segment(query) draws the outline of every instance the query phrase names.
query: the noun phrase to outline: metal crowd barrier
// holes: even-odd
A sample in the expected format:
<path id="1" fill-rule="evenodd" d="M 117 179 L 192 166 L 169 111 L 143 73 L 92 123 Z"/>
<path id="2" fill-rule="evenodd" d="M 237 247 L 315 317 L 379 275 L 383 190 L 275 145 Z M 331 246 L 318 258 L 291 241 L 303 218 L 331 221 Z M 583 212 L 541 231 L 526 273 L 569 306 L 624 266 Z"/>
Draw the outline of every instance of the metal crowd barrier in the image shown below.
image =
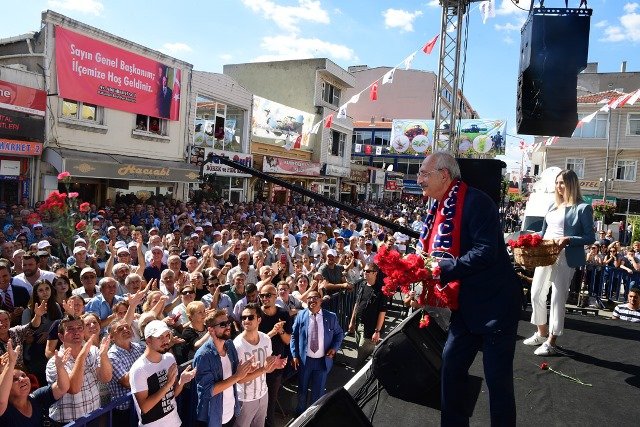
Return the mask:
<path id="1" fill-rule="evenodd" d="M 346 334 L 348 329 L 355 301 L 358 286 L 357 283 L 351 291 L 342 291 L 332 294 L 328 300 L 323 301 L 322 306 L 323 308 L 335 313 L 338 319 L 340 326 Z"/>
<path id="2" fill-rule="evenodd" d="M 602 300 L 621 301 L 626 301 L 627 295 L 632 283 L 640 287 L 640 272 L 629 273 L 623 269 L 606 266 L 592 266 L 588 265 L 583 268 L 585 276 L 585 280 L 588 290 L 589 296 L 595 298 L 598 304 L 603 308 L 606 307 Z"/>

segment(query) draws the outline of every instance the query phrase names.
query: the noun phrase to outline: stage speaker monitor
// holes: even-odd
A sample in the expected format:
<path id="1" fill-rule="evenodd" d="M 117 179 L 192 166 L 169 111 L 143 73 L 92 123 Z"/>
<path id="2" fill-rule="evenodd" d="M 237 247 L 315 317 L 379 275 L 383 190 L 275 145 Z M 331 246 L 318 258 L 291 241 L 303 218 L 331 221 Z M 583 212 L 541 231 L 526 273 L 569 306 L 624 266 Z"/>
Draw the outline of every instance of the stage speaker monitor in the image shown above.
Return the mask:
<path id="1" fill-rule="evenodd" d="M 506 167 L 506 163 L 497 159 L 479 159 L 457 158 L 457 161 L 460 167 L 462 178 L 467 184 L 484 192 L 499 206 L 502 199 L 502 170 Z"/>
<path id="2" fill-rule="evenodd" d="M 521 31 L 521 42 L 517 102 L 517 131 L 521 134 L 571 137 L 577 123 L 577 75 L 587 66 L 591 9 L 563 9 L 546 8 L 536 9 L 530 14 Z"/>
<path id="3" fill-rule="evenodd" d="M 342 387 L 323 396 L 302 414 L 288 425 L 290 427 L 317 427 L 338 426 L 361 427 L 372 427 L 372 425 L 357 404 L 351 395 Z"/>
<path id="4" fill-rule="evenodd" d="M 440 370 L 442 362 L 442 353 L 447 335 L 445 330 L 448 324 L 448 310 L 440 309 L 429 309 L 431 320 L 427 328 L 420 328 L 419 323 L 422 317 L 422 310 L 415 312 L 396 327 L 390 333 L 376 348 L 372 357 L 372 367 L 374 375 L 390 396 L 409 402 L 438 409 L 440 408 Z"/>

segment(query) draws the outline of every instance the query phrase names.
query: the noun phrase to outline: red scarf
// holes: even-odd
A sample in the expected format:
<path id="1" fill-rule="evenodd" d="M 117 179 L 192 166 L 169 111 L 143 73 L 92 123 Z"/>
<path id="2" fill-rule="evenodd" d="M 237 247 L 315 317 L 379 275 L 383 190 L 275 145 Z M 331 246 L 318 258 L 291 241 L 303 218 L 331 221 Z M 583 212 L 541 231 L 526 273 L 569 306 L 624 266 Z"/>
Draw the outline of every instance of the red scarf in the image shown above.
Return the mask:
<path id="1" fill-rule="evenodd" d="M 418 249 L 436 258 L 458 258 L 460 254 L 460 245 L 463 205 L 468 186 L 458 178 L 450 184 L 442 203 L 435 201 L 429 211 L 419 240 Z M 439 281 L 439 277 L 434 277 L 435 285 L 423 287 L 422 300 L 428 287 L 432 287 L 435 292 L 429 292 L 426 303 L 432 306 L 447 307 L 453 310 L 458 309 L 458 297 L 460 284 L 458 280 L 450 282 L 443 286 Z"/>

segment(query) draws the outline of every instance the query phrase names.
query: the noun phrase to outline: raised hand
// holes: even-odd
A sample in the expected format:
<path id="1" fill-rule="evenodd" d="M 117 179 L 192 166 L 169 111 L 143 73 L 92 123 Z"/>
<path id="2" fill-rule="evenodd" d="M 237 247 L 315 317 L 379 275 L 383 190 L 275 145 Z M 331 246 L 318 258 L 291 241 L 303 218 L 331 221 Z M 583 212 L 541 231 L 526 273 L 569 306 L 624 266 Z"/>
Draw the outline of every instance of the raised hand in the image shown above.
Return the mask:
<path id="1" fill-rule="evenodd" d="M 245 378 L 248 374 L 255 370 L 252 359 L 248 359 L 244 362 L 239 362 L 237 370 L 235 374 L 237 381 L 239 382 Z"/>
<path id="2" fill-rule="evenodd" d="M 12 341 L 10 338 L 7 342 L 7 352 L 6 350 L 7 358 L 7 362 L 12 364 L 14 367 L 17 361 L 18 355 L 21 351 L 21 347 L 19 344 L 14 350 L 13 347 Z"/>
<path id="3" fill-rule="evenodd" d="M 106 355 L 109 349 L 111 343 L 111 339 L 109 335 L 107 335 L 101 340 L 100 344 L 99 351 L 100 356 Z"/>
<path id="4" fill-rule="evenodd" d="M 175 381 L 178 375 L 178 369 L 176 363 L 172 364 L 167 373 L 167 383 L 171 388 L 175 383 Z"/>
<path id="5" fill-rule="evenodd" d="M 34 315 L 38 317 L 42 317 L 43 315 L 47 313 L 47 302 L 44 300 L 34 306 Z"/>
<path id="6" fill-rule="evenodd" d="M 71 355 L 71 348 L 67 348 L 64 350 L 60 349 L 54 353 L 54 361 L 56 366 L 61 366 L 65 364 L 70 359 Z"/>
<path id="7" fill-rule="evenodd" d="M 181 373 L 179 382 L 181 383 L 179 384 L 185 384 L 189 382 L 195 377 L 196 373 L 196 369 L 195 369 L 190 365 Z"/>

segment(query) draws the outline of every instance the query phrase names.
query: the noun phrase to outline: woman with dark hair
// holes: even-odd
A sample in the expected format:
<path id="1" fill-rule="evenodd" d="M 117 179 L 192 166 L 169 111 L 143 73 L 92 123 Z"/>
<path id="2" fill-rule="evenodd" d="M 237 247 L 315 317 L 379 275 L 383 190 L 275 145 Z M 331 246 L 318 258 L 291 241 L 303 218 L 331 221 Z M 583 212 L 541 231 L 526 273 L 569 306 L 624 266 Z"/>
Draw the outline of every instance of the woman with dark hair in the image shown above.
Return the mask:
<path id="1" fill-rule="evenodd" d="M 545 216 L 541 233 L 545 240 L 552 240 L 562 248 L 555 263 L 549 266 L 537 267 L 534 274 L 531 291 L 531 302 L 533 311 L 531 321 L 538 328 L 534 335 L 524 341 L 524 345 L 541 346 L 533 352 L 541 357 L 556 354 L 556 338 L 563 333 L 565 310 L 565 305 L 575 268 L 586 264 L 586 257 L 584 246 L 593 243 L 595 239 L 592 206 L 583 200 L 577 175 L 571 170 L 563 170 L 556 176 L 555 187 L 555 202 Z M 547 293 L 552 289 L 549 322 L 547 326 Z"/>
<path id="2" fill-rule="evenodd" d="M 64 276 L 57 276 L 53 281 L 52 286 L 57 304 L 61 307 L 64 307 L 64 302 L 72 296 L 72 291 L 70 281 L 68 277 Z"/>
<path id="3" fill-rule="evenodd" d="M 31 372 L 36 375 L 41 384 L 46 383 L 45 372 L 47 360 L 45 356 L 45 349 L 49 331 L 51 326 L 55 320 L 61 319 L 63 315 L 61 306 L 56 301 L 56 294 L 54 289 L 48 280 L 40 279 L 34 285 L 32 298 L 28 307 L 23 311 L 22 318 L 22 324 L 25 325 L 32 321 L 35 311 L 35 307 L 44 303 L 46 307 L 46 312 L 42 315 L 40 325 L 33 332 L 33 341 L 24 346 L 24 354 Z"/>

